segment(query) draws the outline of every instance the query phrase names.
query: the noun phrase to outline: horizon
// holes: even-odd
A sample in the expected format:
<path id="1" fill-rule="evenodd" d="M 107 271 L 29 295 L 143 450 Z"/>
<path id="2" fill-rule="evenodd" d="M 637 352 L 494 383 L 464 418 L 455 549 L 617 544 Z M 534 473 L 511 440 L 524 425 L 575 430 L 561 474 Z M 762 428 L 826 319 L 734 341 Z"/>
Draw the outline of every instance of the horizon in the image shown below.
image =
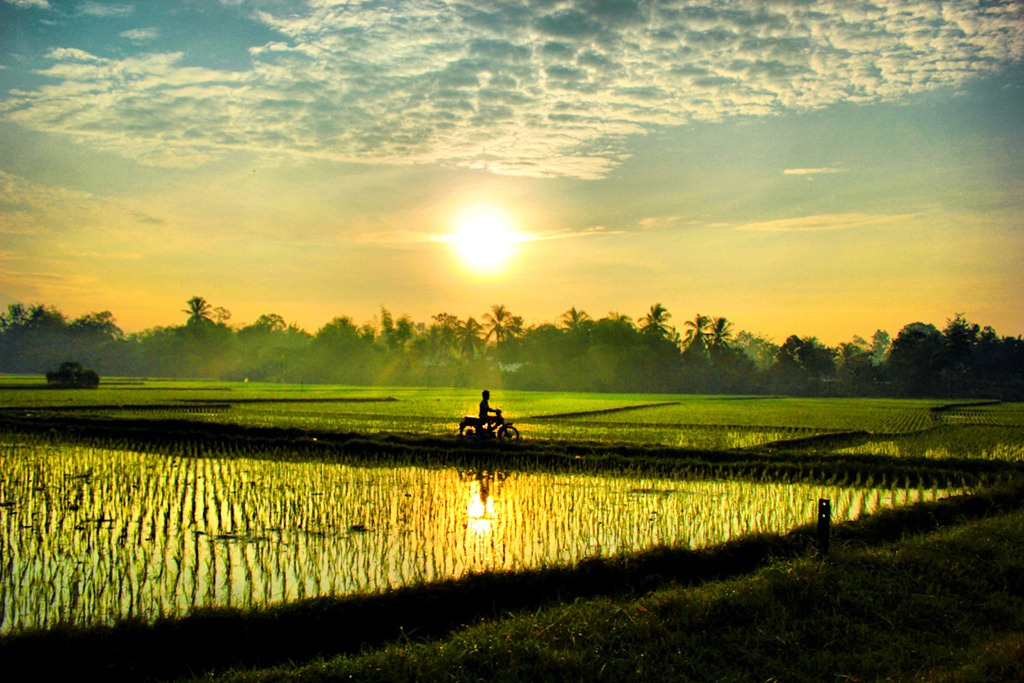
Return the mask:
<path id="1" fill-rule="evenodd" d="M 379 333 L 382 309 L 386 310 L 395 321 L 403 317 L 409 317 L 414 324 L 429 327 L 434 316 L 444 313 L 450 314 L 461 320 L 472 317 L 480 322 L 484 315 L 491 312 L 490 308 L 471 315 L 464 315 L 448 310 L 418 318 L 407 313 L 391 309 L 387 306 L 378 307 L 374 313 L 362 318 L 343 312 L 314 325 L 306 325 L 276 311 L 267 311 L 245 320 L 238 319 L 230 307 L 207 301 L 215 318 L 217 309 L 224 308 L 231 318 L 220 322 L 235 331 L 255 323 L 260 314 L 280 314 L 286 324 L 314 336 L 322 328 L 337 318 L 348 318 L 357 326 L 370 325 Z M 857 337 L 869 342 L 876 331 L 884 331 L 894 340 L 903 328 L 916 324 L 932 325 L 941 332 L 957 316 L 962 316 L 968 322 L 984 328 L 993 327 L 999 337 L 1018 338 L 1022 335 L 1006 334 L 984 321 L 974 319 L 962 312 L 955 312 L 941 321 L 929 320 L 915 320 L 906 322 L 893 329 L 878 327 L 862 333 L 854 332 L 845 338 L 833 340 L 811 332 L 794 331 L 776 336 L 744 326 L 731 318 L 724 316 L 732 325 L 734 335 L 746 332 L 780 345 L 792 334 L 804 339 L 812 338 L 829 347 L 836 347 Z M 121 323 L 116 311 L 109 311 L 113 316 L 114 321 L 125 335 L 139 334 L 160 328 L 185 327 L 190 313 L 182 308 L 179 312 L 181 320 L 173 322 L 162 322 L 136 329 L 125 328 Z M 588 315 L 593 322 L 615 315 L 625 314 L 632 325 L 638 326 L 647 310 L 634 316 L 622 311 L 611 311 L 598 315 L 593 315 L 588 311 L 579 307 L 570 307 Z M 679 317 L 668 308 L 668 328 L 684 333 L 684 323 L 697 315 L 707 315 L 710 319 L 718 315 L 694 312 L 687 316 Z M 548 324 L 562 327 L 563 316 L 571 309 L 567 309 L 552 317 L 541 320 L 524 320 L 522 329 L 526 330 Z M 69 322 L 86 315 L 105 312 L 97 309 L 71 314 L 53 305 Z M 10 302 L 2 307 L 2 312 L 6 313 L 10 304 L 51 306 L 42 302 Z M 518 315 L 517 311 L 509 310 L 509 315 Z M 0 301 L 6 299 L 0 294 Z"/>
<path id="2" fill-rule="evenodd" d="M 727 317 L 736 327 L 781 342 L 793 333 L 832 345 L 921 321 L 940 328 L 957 314 L 1012 338 L 1024 333 L 1024 7 L 1020 2 L 870 5 L 730 2 L 707 4 L 621 0 L 406 2 L 398 12 L 385 3 L 281 0 L 223 0 L 195 3 L 0 0 L 0 304 L 50 305 L 71 318 L 108 309 L 126 333 L 183 323 L 185 302 L 197 295 L 230 311 L 234 328 L 272 312 L 312 333 L 339 315 L 361 324 L 379 318 L 381 307 L 422 324 L 441 312 L 477 319 L 498 303 L 531 324 L 553 323 L 572 306 L 598 320 L 614 311 L 638 320 L 655 303 L 667 307 L 676 328 L 697 313 Z"/>

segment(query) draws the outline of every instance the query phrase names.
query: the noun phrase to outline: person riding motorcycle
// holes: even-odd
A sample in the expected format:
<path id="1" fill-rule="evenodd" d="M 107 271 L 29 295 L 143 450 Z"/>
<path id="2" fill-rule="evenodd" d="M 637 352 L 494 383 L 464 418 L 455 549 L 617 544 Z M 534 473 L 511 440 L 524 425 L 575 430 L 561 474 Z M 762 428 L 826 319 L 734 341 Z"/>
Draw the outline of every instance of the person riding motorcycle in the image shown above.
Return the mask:
<path id="1" fill-rule="evenodd" d="M 486 390 L 482 392 L 482 399 L 479 405 L 479 411 L 478 415 L 481 423 L 487 430 L 492 430 L 505 422 L 501 416 L 501 410 L 493 409 L 489 406 L 490 391 Z"/>

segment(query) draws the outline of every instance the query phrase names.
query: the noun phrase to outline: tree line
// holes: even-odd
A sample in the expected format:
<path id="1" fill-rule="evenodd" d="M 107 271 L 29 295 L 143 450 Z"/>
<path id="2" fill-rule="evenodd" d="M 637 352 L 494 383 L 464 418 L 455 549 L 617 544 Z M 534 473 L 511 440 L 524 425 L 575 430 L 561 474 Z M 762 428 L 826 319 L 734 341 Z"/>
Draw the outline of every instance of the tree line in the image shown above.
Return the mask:
<path id="1" fill-rule="evenodd" d="M 231 326 L 231 313 L 197 296 L 187 300 L 182 324 L 125 334 L 109 310 L 70 319 L 51 306 L 12 304 L 0 316 L 0 373 L 39 374 L 73 361 L 106 376 L 160 377 L 365 385 L 377 384 L 614 392 L 774 394 L 809 396 L 874 396 L 1024 399 L 1024 339 L 1002 336 L 955 313 L 942 329 L 920 322 L 908 324 L 893 338 L 884 330 L 830 348 L 815 337 L 790 336 L 781 343 L 747 331 L 736 332 L 728 318 L 697 314 L 676 327 L 668 310 L 657 303 L 638 319 L 614 312 L 597 319 L 573 307 L 555 322 L 528 326 L 503 305 L 495 305 L 478 320 L 440 312 L 425 324 L 383 309 L 374 321 L 358 324 L 347 316 L 336 317 L 312 334 L 272 312 L 245 326 Z"/>

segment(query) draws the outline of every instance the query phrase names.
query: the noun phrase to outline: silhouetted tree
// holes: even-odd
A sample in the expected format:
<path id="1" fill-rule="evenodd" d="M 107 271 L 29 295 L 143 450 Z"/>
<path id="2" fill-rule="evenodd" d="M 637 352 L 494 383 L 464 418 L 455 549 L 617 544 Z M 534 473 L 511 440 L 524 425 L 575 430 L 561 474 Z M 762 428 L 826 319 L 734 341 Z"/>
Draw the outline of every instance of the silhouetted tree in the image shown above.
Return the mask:
<path id="1" fill-rule="evenodd" d="M 32 374 L 43 373 L 56 366 L 64 359 L 74 356 L 73 343 L 68 333 L 66 317 L 54 308 L 41 305 L 26 306 L 19 303 L 8 305 L 7 313 L 0 314 L 0 371 Z"/>
<path id="2" fill-rule="evenodd" d="M 307 378 L 304 369 L 309 359 L 309 347 L 313 336 L 295 325 L 288 325 L 282 316 L 274 313 L 260 315 L 253 323 L 238 330 L 236 334 L 240 358 L 235 374 L 236 379 L 246 378 L 261 381 L 293 381 Z"/>
<path id="3" fill-rule="evenodd" d="M 405 347 L 413 337 L 415 333 L 415 325 L 408 315 L 403 315 L 395 321 L 389 310 L 382 306 L 381 311 L 379 342 L 391 355 L 398 355 Z"/>
<path id="4" fill-rule="evenodd" d="M 655 304 L 637 327 L 624 315 L 612 313 L 596 322 L 574 306 L 555 323 L 524 329 L 520 319 L 498 304 L 485 315 L 486 327 L 470 318 L 463 322 L 451 314 L 434 315 L 431 325 L 416 324 L 407 316 L 396 319 L 382 307 L 380 319 L 357 326 L 349 317 L 337 317 L 312 336 L 272 312 L 237 330 L 227 326 L 228 311 L 211 307 L 199 296 L 188 303 L 188 319 L 179 327 L 157 327 L 125 336 L 109 311 L 90 313 L 70 322 L 55 308 L 39 305 L 12 304 L 0 314 L 0 372 L 46 372 L 67 358 L 77 358 L 109 375 L 112 367 L 122 374 L 367 384 L 379 382 L 558 390 L 654 392 L 772 392 L 793 394 L 987 397 L 1024 400 L 1024 339 L 999 336 L 993 328 L 979 326 L 958 313 L 940 330 L 919 322 L 904 327 L 890 345 L 888 334 L 878 329 L 868 342 L 858 336 L 832 350 L 812 337 L 790 336 L 780 348 L 767 338 L 744 331 L 734 335 L 728 319 L 698 315 L 686 323 L 688 343 L 683 351 L 664 307 Z"/>
<path id="5" fill-rule="evenodd" d="M 774 364 L 779 348 L 771 339 L 760 335 L 756 335 L 748 331 L 742 331 L 735 336 L 733 343 L 733 348 L 740 350 L 754 363 L 758 371 L 765 372 Z"/>
<path id="6" fill-rule="evenodd" d="M 66 329 L 70 344 L 74 347 L 74 356 L 86 365 L 105 375 L 126 375 L 133 373 L 136 360 L 136 345 L 129 343 L 124 333 L 117 325 L 113 315 L 110 311 L 88 313 L 71 322 Z"/>
<path id="7" fill-rule="evenodd" d="M 667 322 L 671 319 L 671 315 L 661 303 L 653 304 L 640 322 L 639 327 L 642 332 L 649 334 L 655 334 L 668 339 L 672 331 Z"/>
<path id="8" fill-rule="evenodd" d="M 877 379 L 876 370 L 872 360 L 871 346 L 862 338 L 856 337 L 851 341 L 839 345 L 836 356 L 837 378 L 840 384 L 840 390 L 844 395 L 857 396 L 869 394 L 877 391 Z"/>
<path id="9" fill-rule="evenodd" d="M 632 324 L 628 317 L 611 315 L 593 323 L 589 337 L 589 344 L 584 355 L 582 365 L 585 370 L 583 374 L 587 383 L 587 391 L 639 391 L 642 381 L 636 370 L 642 365 L 642 356 L 645 350 L 641 334 Z"/>
<path id="10" fill-rule="evenodd" d="M 457 358 L 459 353 L 459 337 L 462 323 L 456 316 L 444 313 L 433 316 L 434 323 L 427 329 L 427 339 L 429 340 L 430 358 L 437 363 L 449 364 Z"/>
<path id="11" fill-rule="evenodd" d="M 617 312 L 613 311 L 609 313 L 604 319 L 619 323 L 623 323 L 632 324 L 632 318 L 624 314 Z"/>
<path id="12" fill-rule="evenodd" d="M 511 314 L 504 305 L 492 305 L 491 312 L 484 314 L 484 320 L 487 325 L 486 340 L 494 339 L 496 345 L 500 345 L 508 339 L 513 338 L 522 333 L 523 327 L 523 321 L 522 317 Z"/>
<path id="13" fill-rule="evenodd" d="M 887 367 L 895 392 L 903 396 L 935 396 L 941 394 L 941 382 L 939 375 L 944 347 L 943 336 L 933 325 L 917 322 L 906 326 L 898 333 L 891 346 Z"/>
<path id="14" fill-rule="evenodd" d="M 733 340 L 732 325 L 725 317 L 716 317 L 711 320 L 709 349 L 713 352 L 717 351 L 721 351 L 728 348 Z"/>
<path id="15" fill-rule="evenodd" d="M 877 329 L 871 338 L 871 343 L 870 351 L 873 364 L 879 366 L 887 361 L 891 345 L 891 341 L 889 333 L 884 330 Z"/>
<path id="16" fill-rule="evenodd" d="M 711 318 L 698 313 L 692 320 L 686 321 L 685 326 L 687 330 L 684 341 L 688 349 L 692 349 L 702 352 L 707 348 L 707 336 L 709 327 L 711 323 Z"/>
<path id="17" fill-rule="evenodd" d="M 460 325 L 458 332 L 459 349 L 462 356 L 465 359 L 471 360 L 476 358 L 482 350 L 484 346 L 484 341 L 482 335 L 485 328 L 473 318 L 469 317 L 465 322 Z"/>
<path id="18" fill-rule="evenodd" d="M 814 337 L 803 338 L 793 335 L 788 337 L 777 353 L 776 364 L 772 367 L 773 385 L 778 392 L 802 395 L 819 395 L 827 393 L 825 383 L 835 377 L 834 352 L 823 345 Z"/>
<path id="19" fill-rule="evenodd" d="M 257 331 L 261 333 L 269 333 L 282 332 L 288 328 L 286 321 L 281 315 L 274 313 L 260 315 L 250 326 L 242 328 L 241 332 L 244 330 L 250 330 Z"/>
<path id="20" fill-rule="evenodd" d="M 374 347 L 375 341 L 372 331 L 358 328 L 348 316 L 341 316 L 335 318 L 318 330 L 310 344 L 311 359 L 306 376 L 307 381 L 348 384 L 365 384 L 373 382 L 377 378 L 378 362 Z"/>
<path id="21" fill-rule="evenodd" d="M 208 323 L 213 322 L 213 309 L 207 301 L 202 297 L 198 296 L 194 296 L 187 301 L 187 308 L 182 311 L 189 316 L 186 324 L 190 326 L 196 326 Z"/>
<path id="22" fill-rule="evenodd" d="M 559 322 L 563 328 L 571 332 L 579 333 L 585 331 L 592 322 L 591 317 L 585 312 L 572 307 L 560 317 Z"/>

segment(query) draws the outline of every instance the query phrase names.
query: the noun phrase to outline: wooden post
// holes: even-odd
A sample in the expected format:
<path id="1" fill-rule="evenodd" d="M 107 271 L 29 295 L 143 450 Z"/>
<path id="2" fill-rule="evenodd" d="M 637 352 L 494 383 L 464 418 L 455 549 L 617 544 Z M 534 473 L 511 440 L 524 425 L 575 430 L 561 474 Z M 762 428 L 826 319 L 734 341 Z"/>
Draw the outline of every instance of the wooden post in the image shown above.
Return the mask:
<path id="1" fill-rule="evenodd" d="M 830 533 L 831 511 L 830 500 L 821 498 L 818 502 L 817 529 L 817 539 L 820 555 L 828 555 L 830 544 Z"/>

